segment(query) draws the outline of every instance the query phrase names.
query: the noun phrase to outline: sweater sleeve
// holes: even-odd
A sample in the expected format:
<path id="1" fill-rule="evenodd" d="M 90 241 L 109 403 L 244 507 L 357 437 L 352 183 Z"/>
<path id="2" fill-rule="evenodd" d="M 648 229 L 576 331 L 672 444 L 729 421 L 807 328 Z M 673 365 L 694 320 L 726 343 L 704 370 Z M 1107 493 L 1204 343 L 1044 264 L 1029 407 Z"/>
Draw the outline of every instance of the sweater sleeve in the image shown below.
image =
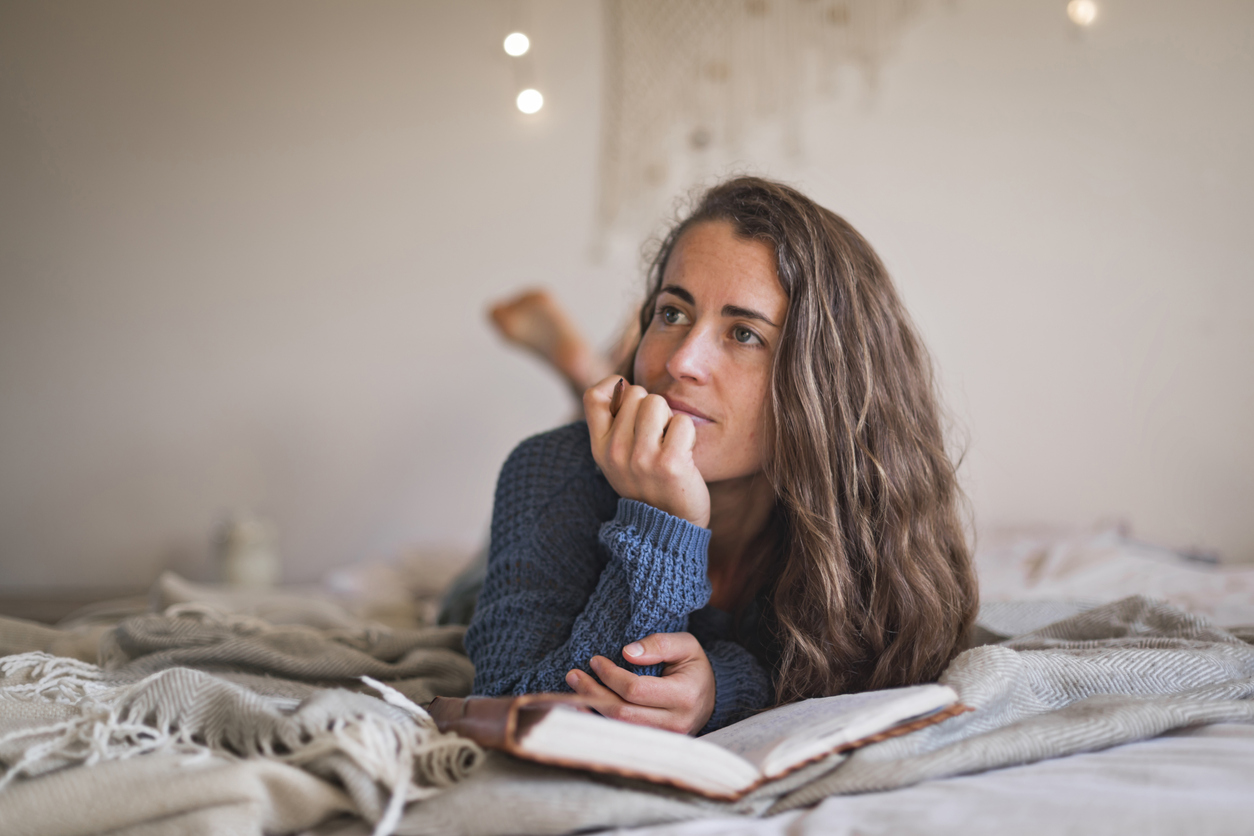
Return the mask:
<path id="1" fill-rule="evenodd" d="M 703 646 L 714 672 L 716 682 L 715 705 L 709 721 L 700 733 L 708 733 L 744 718 L 754 712 L 767 707 L 771 704 L 772 690 L 770 677 L 748 650 L 733 641 L 719 640 L 703 642 Z"/>
<path id="2" fill-rule="evenodd" d="M 592 655 L 603 655 L 637 673 L 656 674 L 659 670 L 626 665 L 620 651 L 624 645 L 652 633 L 685 631 L 689 614 L 705 605 L 710 595 L 706 566 L 709 531 L 642 503 L 617 498 L 591 463 L 586 428 L 578 424 L 525 441 L 506 461 L 497 487 L 487 578 L 464 642 L 476 669 L 474 692 L 497 695 L 569 690 L 564 678 L 572 667 L 587 670 Z M 603 523 L 611 507 L 615 514 Z"/>

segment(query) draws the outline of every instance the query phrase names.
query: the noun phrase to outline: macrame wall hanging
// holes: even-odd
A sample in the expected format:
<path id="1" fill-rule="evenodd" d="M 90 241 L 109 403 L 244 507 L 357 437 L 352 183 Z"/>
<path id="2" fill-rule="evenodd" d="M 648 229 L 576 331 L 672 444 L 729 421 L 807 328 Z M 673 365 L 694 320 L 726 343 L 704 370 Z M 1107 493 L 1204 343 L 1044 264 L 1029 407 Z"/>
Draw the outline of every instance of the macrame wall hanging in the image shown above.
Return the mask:
<path id="1" fill-rule="evenodd" d="M 675 191 L 711 176 L 736 158 L 748 130 L 769 120 L 779 127 L 781 152 L 794 158 L 802 154 L 801 117 L 807 104 L 836 95 L 839 68 L 858 67 L 866 84 L 873 90 L 878 69 L 925 0 L 605 0 L 605 94 L 603 102 L 600 211 L 602 226 L 653 224 L 669 205 Z"/>

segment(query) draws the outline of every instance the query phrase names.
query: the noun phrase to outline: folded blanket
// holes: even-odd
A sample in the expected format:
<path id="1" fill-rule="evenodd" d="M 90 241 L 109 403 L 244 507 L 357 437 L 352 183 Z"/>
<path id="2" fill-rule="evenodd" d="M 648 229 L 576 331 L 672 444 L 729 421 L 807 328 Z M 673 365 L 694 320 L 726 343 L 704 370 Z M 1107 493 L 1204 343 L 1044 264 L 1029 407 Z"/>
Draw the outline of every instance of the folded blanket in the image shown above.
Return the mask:
<path id="1" fill-rule="evenodd" d="M 776 801 L 770 813 L 809 805 L 828 795 L 886 790 L 928 780 L 1032 762 L 1148 738 L 1173 729 L 1217 722 L 1254 722 L 1254 647 L 1203 619 L 1138 595 L 1090 610 L 998 645 L 975 648 L 959 656 L 940 679 L 957 691 L 963 703 L 977 710 L 933 727 L 856 751 L 840 768 Z"/>
<path id="2" fill-rule="evenodd" d="M 354 813 L 354 805 L 344 792 L 304 770 L 269 759 L 243 759 L 212 756 L 191 762 L 183 755 L 159 754 L 99 763 L 90 768 L 64 769 L 34 780 L 14 782 L 0 794 L 0 815 L 6 836 L 76 836 L 80 834 L 106 834 L 110 836 L 262 836 L 268 834 L 301 832 L 335 816 Z"/>
<path id="3" fill-rule="evenodd" d="M 606 779 L 490 757 L 486 768 L 439 796 L 409 808 L 396 829 L 398 834 L 561 834 L 601 827 L 652 824 L 722 814 L 770 814 L 812 804 L 829 795 L 889 790 L 929 780 L 1042 760 L 1152 737 L 1172 729 L 1215 722 L 1254 722 L 1254 647 L 1201 618 L 1141 597 L 1133 597 L 1083 612 L 1002 644 L 973 648 L 957 657 L 942 677 L 974 711 L 917 732 L 865 747 L 848 756 L 837 756 L 765 787 L 739 802 L 725 805 L 688 798 L 678 791 L 620 779 Z"/>
<path id="4" fill-rule="evenodd" d="M 942 677 L 975 712 L 808 767 L 732 805 L 695 799 L 677 790 L 523 763 L 495 754 L 471 775 L 479 754 L 456 750 L 440 767 L 415 757 L 376 758 L 381 752 L 424 752 L 433 739 L 418 719 L 408 745 L 393 724 L 404 718 L 377 700 L 343 691 L 319 691 L 321 684 L 348 684 L 367 669 L 403 683 L 411 676 L 428 689 L 456 669 L 456 633 L 413 636 L 356 628 L 338 631 L 283 627 L 194 608 L 128 620 L 106 636 L 103 669 L 49 656 L 11 657 L 0 685 L 0 761 L 25 776 L 0 793 L 0 816 L 8 833 L 73 834 L 105 830 L 69 824 L 52 828 L 46 813 L 32 829 L 29 812 L 58 799 L 92 794 L 131 766 L 180 753 L 216 758 L 243 755 L 321 778 L 329 793 L 304 808 L 305 818 L 278 813 L 285 792 L 309 792 L 308 784 L 286 784 L 279 774 L 220 774 L 225 789 L 216 812 L 193 808 L 178 794 L 193 785 L 176 774 L 160 782 L 158 793 L 171 793 L 169 805 L 136 804 L 136 829 L 129 832 L 205 833 L 205 815 L 232 832 L 263 832 L 282 832 L 309 827 L 311 810 L 348 809 L 397 833 L 550 834 L 732 814 L 762 815 L 808 805 L 834 793 L 881 791 L 929 780 L 1105 748 L 1182 727 L 1215 722 L 1254 722 L 1254 647 L 1206 620 L 1144 598 L 1134 597 L 1071 615 L 998 644 L 973 648 L 956 658 Z M 276 788 L 270 804 L 257 807 L 258 780 Z M 107 765 L 105 778 L 99 770 L 58 767 L 79 762 Z M 398 799 L 426 795 L 399 815 Z M 248 829 L 241 823 L 244 808 L 258 810 Z M 405 768 L 413 769 L 402 794 L 395 792 Z M 387 745 L 364 744 L 376 728 Z M 340 832 L 344 824 L 331 822 L 314 832 Z M 1004 612 L 1001 625 L 985 625 L 989 636 L 1010 621 Z M 1017 623 L 1043 623 L 1018 612 Z M 190 664 L 214 673 L 168 666 Z"/>
<path id="5" fill-rule="evenodd" d="M 47 808 L 81 780 L 84 793 L 101 784 L 94 770 L 64 768 L 179 755 L 185 766 L 212 759 L 230 792 L 297 786 L 318 798 L 306 805 L 269 804 L 254 824 L 256 833 L 289 832 L 315 824 L 308 811 L 351 812 L 373 823 L 375 833 L 390 833 L 406 803 L 428 797 L 468 775 L 481 762 L 482 752 L 471 742 L 440 732 L 414 700 L 427 701 L 437 694 L 462 695 L 468 691 L 473 669 L 461 651 L 460 627 L 394 631 L 369 625 L 323 629 L 299 625 L 276 626 L 250 616 L 225 614 L 199 605 L 178 605 L 164 614 L 129 617 L 103 635 L 100 652 L 102 667 L 38 651 L 0 657 L 0 817 L 7 833 L 96 833 L 104 827 L 92 817 L 50 816 Z M 177 814 L 192 832 L 202 832 L 216 814 L 178 792 L 194 792 L 195 782 L 173 781 L 134 788 L 156 791 L 162 804 L 112 805 L 117 828 Z M 56 630 L 37 631 L 8 620 L 0 626 L 8 645 L 56 640 Z M 240 806 L 223 801 L 221 827 L 236 833 Z M 271 761 L 276 767 L 241 771 L 228 765 L 241 758 Z M 109 766 L 111 780 L 128 773 L 126 766 Z M 355 692 L 367 685 L 384 700 Z M 278 766 L 302 770 L 305 780 Z M 127 818 L 126 809 L 146 818 Z"/>
<path id="6" fill-rule="evenodd" d="M 461 696 L 469 693 L 474 671 L 461 646 L 462 626 L 452 626 L 417 629 L 388 629 L 375 626 L 323 629 L 302 625 L 275 625 L 252 616 L 225 614 L 204 605 L 186 604 L 172 606 L 163 614 L 128 617 L 102 637 L 99 659 L 112 681 L 134 681 L 156 671 L 179 666 L 214 672 L 259 691 L 301 697 L 320 687 L 358 687 L 361 675 L 384 681 L 416 703 L 425 704 L 438 695 Z"/>

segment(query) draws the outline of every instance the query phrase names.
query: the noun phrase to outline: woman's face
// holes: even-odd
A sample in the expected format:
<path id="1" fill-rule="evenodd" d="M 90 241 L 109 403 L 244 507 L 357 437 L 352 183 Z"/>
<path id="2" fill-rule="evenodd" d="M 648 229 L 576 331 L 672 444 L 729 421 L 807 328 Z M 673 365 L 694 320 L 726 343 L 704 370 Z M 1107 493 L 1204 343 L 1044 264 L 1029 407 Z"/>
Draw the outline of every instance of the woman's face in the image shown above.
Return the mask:
<path id="1" fill-rule="evenodd" d="M 694 462 L 707 484 L 756 474 L 762 467 L 762 437 L 772 360 L 783 326 L 788 300 L 777 278 L 773 248 L 766 243 L 738 238 L 730 222 L 710 221 L 695 225 L 682 235 L 669 259 L 651 321 L 640 342 L 634 365 L 634 382 L 653 394 L 663 395 L 673 412 L 690 414 L 696 427 Z"/>

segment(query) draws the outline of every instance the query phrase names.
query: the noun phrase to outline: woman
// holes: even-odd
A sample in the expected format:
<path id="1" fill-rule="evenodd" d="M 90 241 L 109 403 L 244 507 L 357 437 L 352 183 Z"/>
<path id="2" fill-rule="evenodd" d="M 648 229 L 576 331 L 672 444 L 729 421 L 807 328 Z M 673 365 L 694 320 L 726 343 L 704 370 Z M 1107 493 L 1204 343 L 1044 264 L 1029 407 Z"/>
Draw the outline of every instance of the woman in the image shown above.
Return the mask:
<path id="1" fill-rule="evenodd" d="M 757 178 L 740 178 L 715 187 L 666 238 L 650 270 L 650 292 L 640 314 L 641 337 L 625 375 L 605 378 L 583 396 L 586 420 L 527 440 L 506 461 L 497 489 L 487 579 L 465 641 L 476 668 L 475 693 L 502 694 L 572 690 L 594 701 L 603 715 L 687 733 L 713 730 L 769 704 L 854 690 L 891 687 L 935 679 L 958 650 L 975 614 L 976 586 L 958 512 L 960 493 L 944 446 L 929 361 L 878 257 L 852 226 L 789 187 Z"/>

